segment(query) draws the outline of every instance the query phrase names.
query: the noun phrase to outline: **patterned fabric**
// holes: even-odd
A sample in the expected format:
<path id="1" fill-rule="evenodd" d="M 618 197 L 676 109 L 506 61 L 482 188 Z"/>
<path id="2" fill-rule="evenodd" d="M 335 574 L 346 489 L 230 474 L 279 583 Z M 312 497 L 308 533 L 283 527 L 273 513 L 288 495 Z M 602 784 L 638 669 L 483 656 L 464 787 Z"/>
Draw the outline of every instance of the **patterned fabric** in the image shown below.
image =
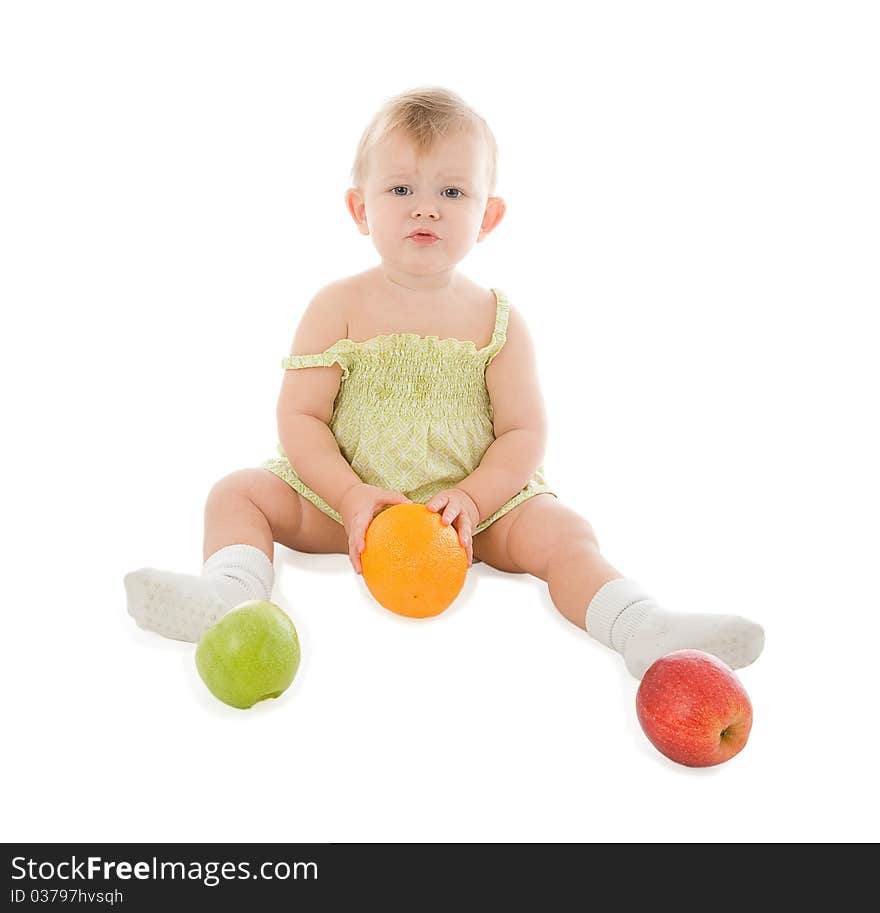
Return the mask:
<path id="1" fill-rule="evenodd" d="M 492 288 L 497 300 L 496 320 L 492 340 L 479 351 L 473 341 L 401 333 L 376 336 L 359 342 L 342 338 L 321 354 L 291 355 L 283 358 L 282 369 L 340 364 L 343 373 L 329 426 L 345 459 L 364 483 L 404 493 L 411 501 L 424 503 L 441 490 L 454 487 L 475 470 L 494 439 L 493 411 L 484 376 L 486 369 L 505 343 L 510 303 L 501 290 Z M 273 472 L 330 517 L 342 524 L 342 516 L 298 477 L 279 442 L 277 456 L 268 459 L 260 466 Z M 544 480 L 544 468 L 540 465 L 526 486 L 474 529 L 475 535 L 527 499 L 544 492 L 555 495 Z"/>

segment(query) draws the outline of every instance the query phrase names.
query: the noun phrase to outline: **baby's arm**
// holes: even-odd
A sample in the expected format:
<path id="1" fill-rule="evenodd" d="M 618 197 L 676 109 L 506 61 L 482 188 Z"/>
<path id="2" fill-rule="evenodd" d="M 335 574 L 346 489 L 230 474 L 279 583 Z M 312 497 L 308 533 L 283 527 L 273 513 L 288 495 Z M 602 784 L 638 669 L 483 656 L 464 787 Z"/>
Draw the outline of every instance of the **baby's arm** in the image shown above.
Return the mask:
<path id="1" fill-rule="evenodd" d="M 328 504 L 338 510 L 344 494 L 361 481 L 342 455 L 329 425 L 343 370 L 337 363 L 329 366 L 304 367 L 285 371 L 276 411 L 280 441 L 290 463 L 299 477 Z M 347 324 L 340 295 L 334 284 L 321 289 L 310 302 L 297 327 L 290 354 L 318 354 L 347 336 Z"/>
<path id="2" fill-rule="evenodd" d="M 495 440 L 485 452 L 478 467 L 456 487 L 466 492 L 479 508 L 479 523 L 489 517 L 526 485 L 543 459 L 547 437 L 547 420 L 537 372 L 534 347 L 524 319 L 510 305 L 506 342 L 486 370 L 486 383 L 493 409 Z"/>

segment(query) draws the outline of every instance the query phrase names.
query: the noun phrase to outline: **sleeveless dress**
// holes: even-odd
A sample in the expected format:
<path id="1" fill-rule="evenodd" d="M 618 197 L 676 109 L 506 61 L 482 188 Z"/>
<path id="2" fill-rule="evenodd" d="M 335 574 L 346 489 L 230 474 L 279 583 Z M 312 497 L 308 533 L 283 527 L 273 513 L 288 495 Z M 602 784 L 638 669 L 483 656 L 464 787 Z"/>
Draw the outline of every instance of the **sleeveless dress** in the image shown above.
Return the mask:
<path id="1" fill-rule="evenodd" d="M 375 336 L 363 341 L 341 339 L 320 354 L 287 355 L 280 366 L 285 370 L 339 364 L 343 372 L 329 425 L 345 460 L 364 483 L 404 493 L 411 501 L 425 503 L 443 489 L 455 487 L 477 468 L 484 454 L 494 440 L 493 410 L 485 380 L 485 370 L 505 343 L 509 304 L 502 290 L 492 288 L 497 302 L 495 327 L 490 344 L 478 350 L 473 341 L 405 333 Z M 279 442 L 278 454 L 261 463 L 342 526 L 342 516 L 298 477 Z M 545 492 L 558 497 L 545 482 L 543 465 L 538 467 L 526 486 L 474 529 L 475 536 L 526 499 Z"/>

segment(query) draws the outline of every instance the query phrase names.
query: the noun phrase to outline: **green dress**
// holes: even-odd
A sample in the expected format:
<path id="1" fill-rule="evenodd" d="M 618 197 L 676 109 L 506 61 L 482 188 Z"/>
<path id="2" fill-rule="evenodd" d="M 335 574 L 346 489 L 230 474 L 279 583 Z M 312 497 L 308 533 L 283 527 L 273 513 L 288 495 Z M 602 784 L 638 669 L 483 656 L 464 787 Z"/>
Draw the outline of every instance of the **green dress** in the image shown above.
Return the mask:
<path id="1" fill-rule="evenodd" d="M 439 491 L 456 486 L 477 468 L 484 454 L 494 440 L 493 411 L 484 376 L 486 368 L 505 343 L 510 303 L 501 290 L 492 288 L 497 300 L 496 320 L 492 340 L 479 351 L 473 341 L 412 334 L 379 335 L 363 341 L 341 339 L 320 354 L 290 355 L 282 360 L 282 369 L 340 364 L 343 373 L 329 425 L 344 458 L 364 483 L 404 493 L 413 502 L 425 503 Z M 279 442 L 278 453 L 261 464 L 342 525 L 342 516 L 298 477 Z M 474 536 L 528 498 L 541 493 L 553 493 L 545 482 L 543 465 L 538 467 L 526 486 L 474 529 Z"/>

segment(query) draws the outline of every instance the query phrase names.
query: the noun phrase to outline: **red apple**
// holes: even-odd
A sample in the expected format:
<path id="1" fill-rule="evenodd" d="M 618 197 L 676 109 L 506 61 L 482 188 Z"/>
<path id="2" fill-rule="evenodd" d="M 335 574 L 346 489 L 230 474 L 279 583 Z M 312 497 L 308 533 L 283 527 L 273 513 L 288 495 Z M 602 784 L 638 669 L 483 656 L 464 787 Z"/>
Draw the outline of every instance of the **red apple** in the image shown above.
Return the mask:
<path id="1" fill-rule="evenodd" d="M 715 656 L 699 650 L 685 649 L 672 652 L 655 661 L 644 674 L 636 695 L 637 716 L 645 735 L 660 752 L 675 762 L 692 767 L 713 766 L 729 760 L 746 745 L 752 723 L 752 707 L 747 693 L 732 669 Z"/>

